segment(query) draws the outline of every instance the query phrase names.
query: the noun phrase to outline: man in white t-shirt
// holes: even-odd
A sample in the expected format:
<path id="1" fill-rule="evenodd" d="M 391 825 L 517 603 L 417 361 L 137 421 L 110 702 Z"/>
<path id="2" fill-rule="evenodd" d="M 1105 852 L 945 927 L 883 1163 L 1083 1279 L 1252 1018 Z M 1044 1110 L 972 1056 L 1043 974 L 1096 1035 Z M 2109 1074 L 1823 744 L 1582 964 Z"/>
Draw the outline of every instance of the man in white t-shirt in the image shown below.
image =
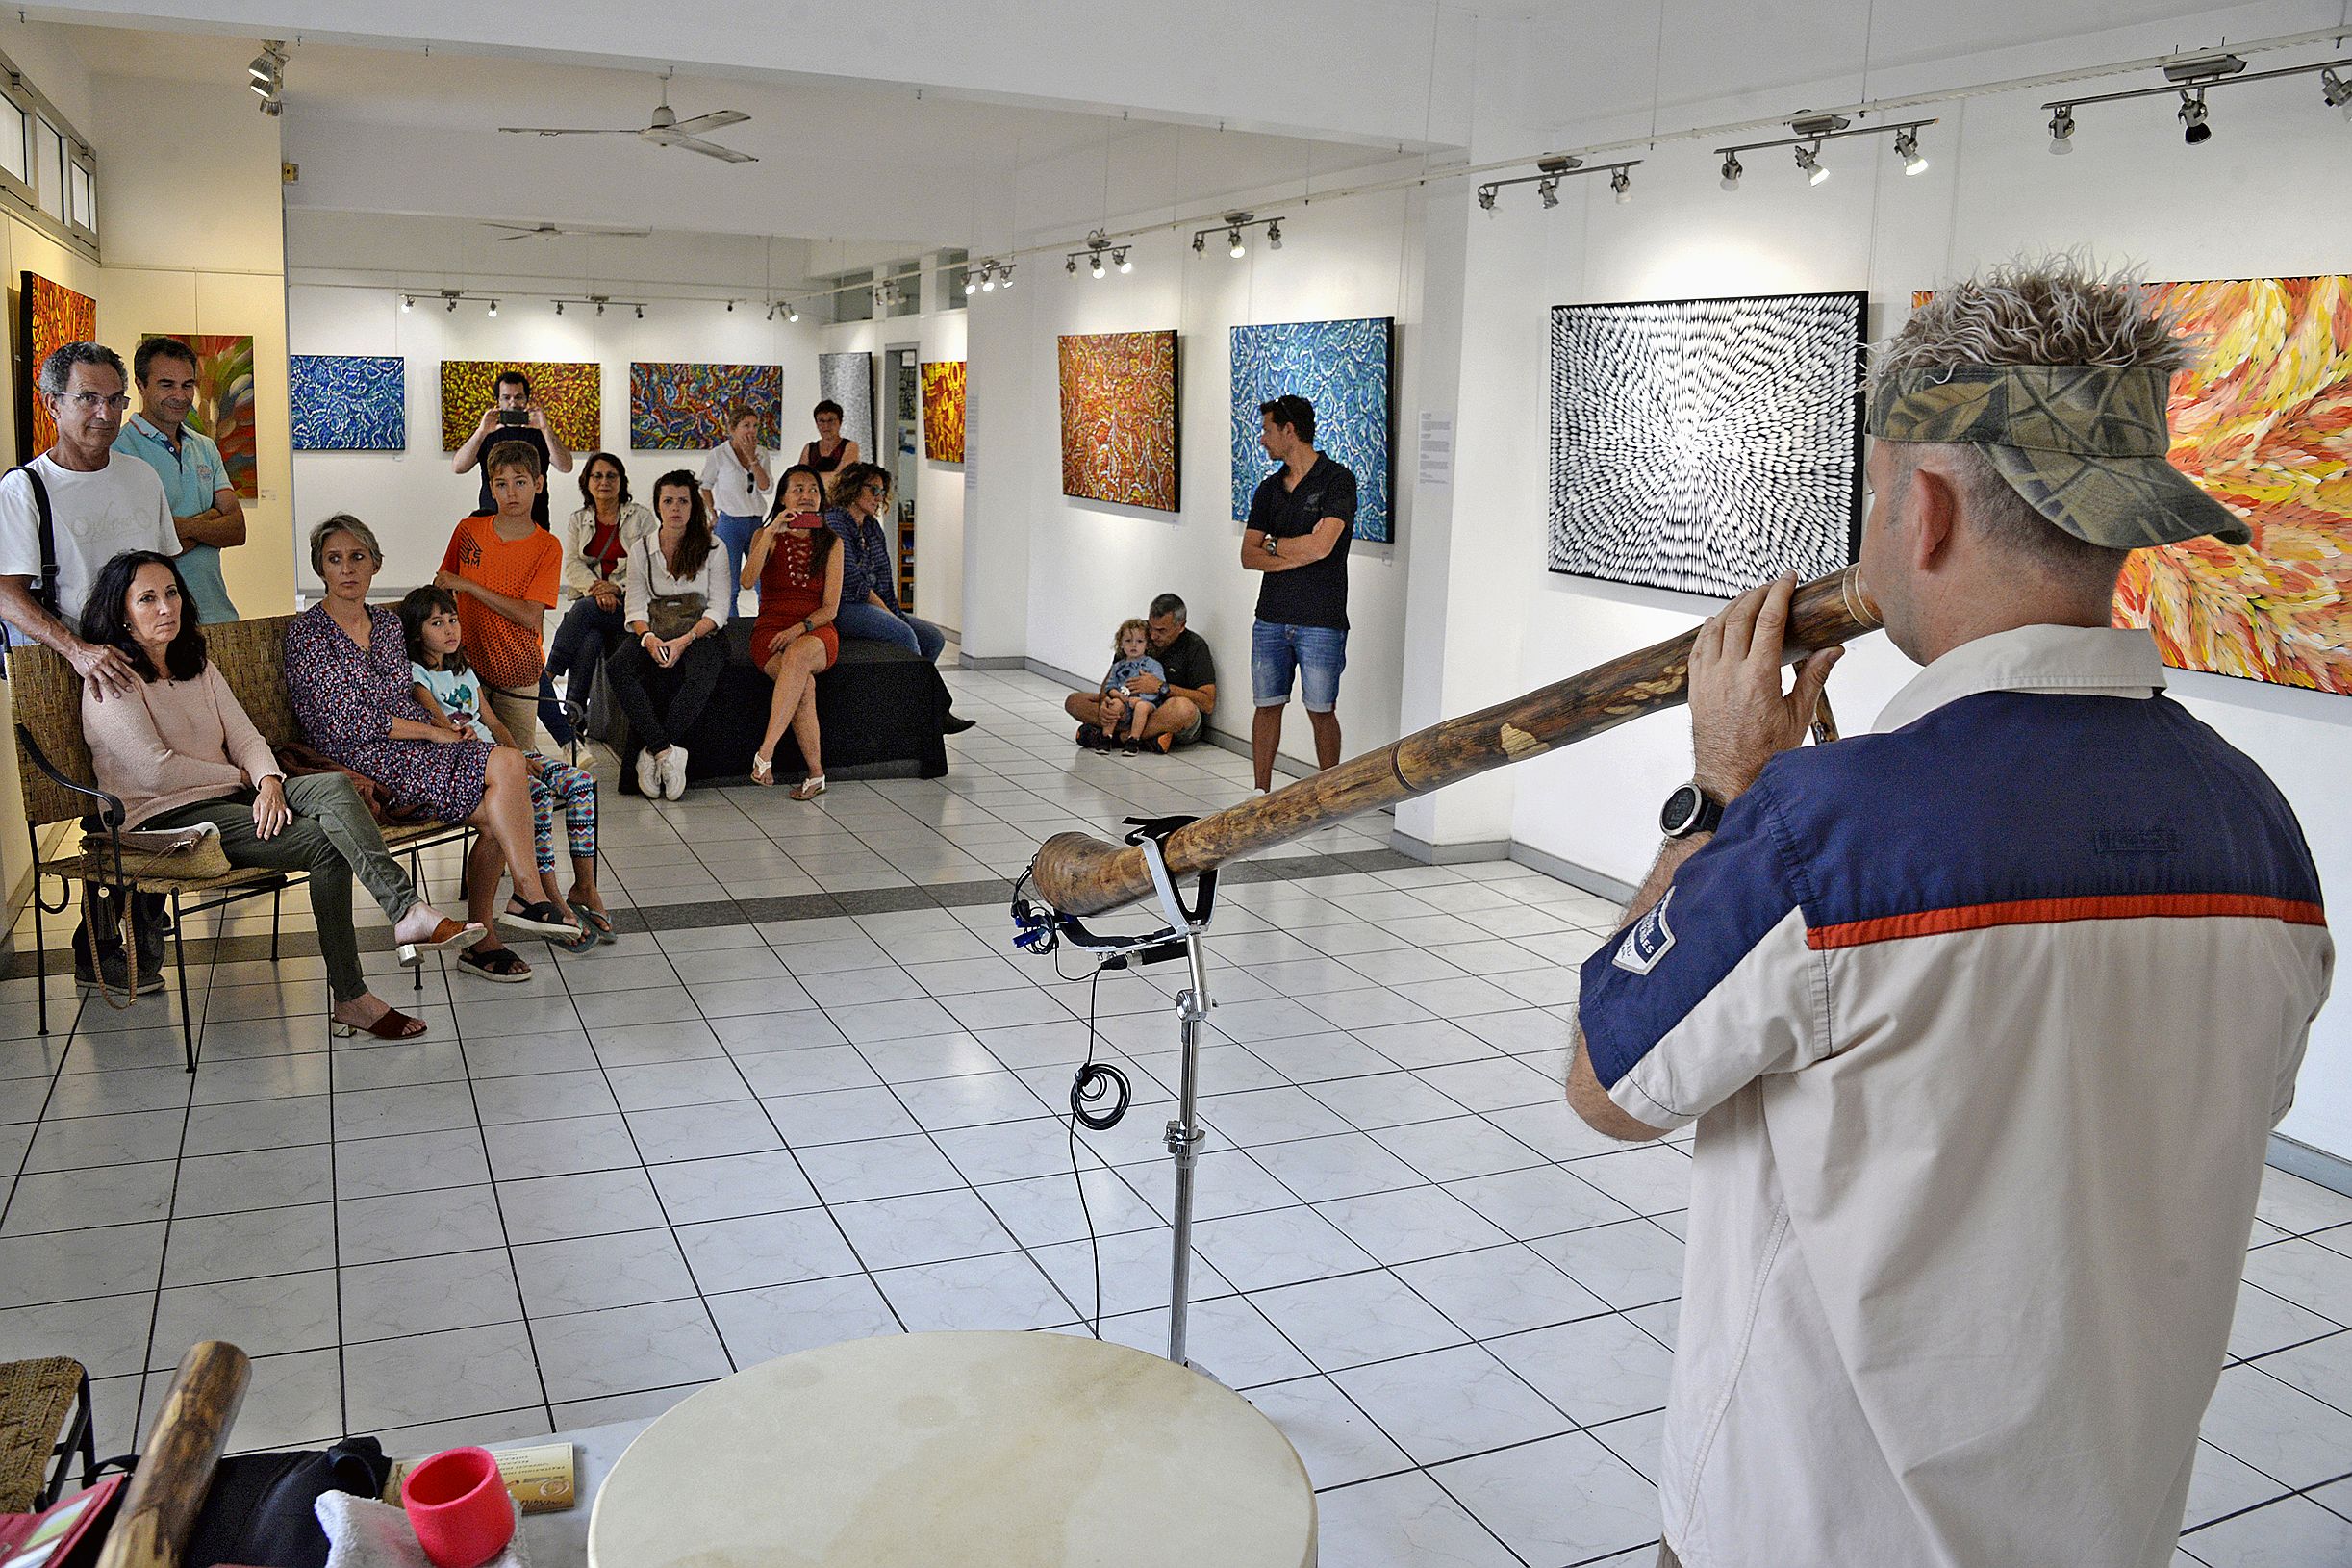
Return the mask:
<path id="1" fill-rule="evenodd" d="M 185 547 L 160 479 L 145 461 L 112 451 L 129 404 L 125 367 L 116 353 L 97 343 L 78 342 L 61 346 L 41 365 L 36 392 L 52 412 L 58 429 L 57 444 L 25 467 L 47 493 L 54 551 L 54 574 L 45 571 L 37 495 L 28 473 L 12 471 L 0 479 L 0 611 L 13 642 L 38 641 L 65 658 L 102 700 L 134 700 L 140 677 L 122 650 L 83 641 L 78 633 L 89 590 L 104 565 L 116 554 L 140 548 L 175 558 Z M 115 921 L 108 920 L 103 933 L 78 929 L 73 944 L 77 979 L 120 990 L 130 977 Z M 139 941 L 138 990 L 162 989 L 163 931 L 161 896 L 138 895 L 134 924 Z"/>
<path id="2" fill-rule="evenodd" d="M 0 479 L 0 612 L 14 643 L 38 642 L 53 648 L 97 688 L 100 700 L 130 694 L 139 678 L 123 652 L 83 642 L 77 633 L 89 588 L 108 559 L 126 550 L 146 549 L 175 557 L 184 548 L 161 482 L 147 463 L 112 451 L 128 405 L 127 377 L 120 357 L 102 345 L 81 341 L 61 346 L 41 365 L 37 393 L 53 413 L 59 434 L 55 446 L 27 465 L 47 493 L 55 550 L 56 582 L 44 583 L 38 505 L 28 476 L 14 471 Z"/>

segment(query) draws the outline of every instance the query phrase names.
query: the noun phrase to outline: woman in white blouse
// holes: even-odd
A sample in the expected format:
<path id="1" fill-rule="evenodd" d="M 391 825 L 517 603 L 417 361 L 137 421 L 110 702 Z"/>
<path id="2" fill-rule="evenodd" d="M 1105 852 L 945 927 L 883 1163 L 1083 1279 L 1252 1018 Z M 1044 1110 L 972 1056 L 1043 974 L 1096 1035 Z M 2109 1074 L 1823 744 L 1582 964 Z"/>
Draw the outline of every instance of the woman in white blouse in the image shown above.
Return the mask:
<path id="1" fill-rule="evenodd" d="M 726 663 L 726 649 L 719 635 L 726 622 L 733 594 L 726 555 L 717 541 L 694 472 L 678 468 L 663 475 L 653 486 L 653 507 L 659 527 L 629 547 L 624 614 L 628 637 L 607 660 L 607 674 L 638 746 L 636 776 L 640 791 L 648 797 L 681 799 L 686 783 L 687 750 L 676 743 L 699 718 Z"/>
<path id="2" fill-rule="evenodd" d="M 616 455 L 598 450 L 584 461 L 579 484 L 584 504 L 570 515 L 565 529 L 563 591 L 572 600 L 554 637 L 546 667 L 549 679 L 568 676 L 565 697 L 576 708 L 585 709 L 599 665 L 622 637 L 628 547 L 656 528 L 653 515 L 643 503 L 631 499 L 625 468 Z"/>

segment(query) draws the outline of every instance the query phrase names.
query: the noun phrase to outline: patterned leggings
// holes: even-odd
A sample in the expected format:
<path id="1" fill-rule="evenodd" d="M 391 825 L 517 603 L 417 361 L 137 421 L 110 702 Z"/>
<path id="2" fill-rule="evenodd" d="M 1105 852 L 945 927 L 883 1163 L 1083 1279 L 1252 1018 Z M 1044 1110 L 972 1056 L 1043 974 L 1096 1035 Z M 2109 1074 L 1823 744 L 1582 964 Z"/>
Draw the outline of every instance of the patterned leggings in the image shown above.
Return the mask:
<path id="1" fill-rule="evenodd" d="M 566 815 L 569 852 L 575 858 L 592 858 L 596 852 L 596 783 L 590 772 L 535 751 L 527 754 L 536 771 L 530 782 L 536 854 L 540 873 L 552 874 L 556 864 L 553 847 L 553 817 L 559 810 Z"/>

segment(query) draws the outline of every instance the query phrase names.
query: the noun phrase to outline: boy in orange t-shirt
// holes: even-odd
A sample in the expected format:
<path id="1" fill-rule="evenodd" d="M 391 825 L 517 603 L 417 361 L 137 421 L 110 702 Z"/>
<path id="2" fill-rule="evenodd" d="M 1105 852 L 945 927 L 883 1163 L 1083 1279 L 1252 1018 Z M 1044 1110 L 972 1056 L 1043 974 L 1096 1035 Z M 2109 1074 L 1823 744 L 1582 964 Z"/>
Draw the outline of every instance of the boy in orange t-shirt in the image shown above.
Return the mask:
<path id="1" fill-rule="evenodd" d="M 538 451 L 521 442 L 495 443 L 483 460 L 496 512 L 464 518 L 456 527 L 433 584 L 457 595 L 463 648 L 484 681 L 487 698 L 506 727 L 527 750 L 537 731 L 538 695 L 545 659 L 542 640 L 544 614 L 555 607 L 562 567 L 562 545 L 532 516 L 544 480 Z"/>

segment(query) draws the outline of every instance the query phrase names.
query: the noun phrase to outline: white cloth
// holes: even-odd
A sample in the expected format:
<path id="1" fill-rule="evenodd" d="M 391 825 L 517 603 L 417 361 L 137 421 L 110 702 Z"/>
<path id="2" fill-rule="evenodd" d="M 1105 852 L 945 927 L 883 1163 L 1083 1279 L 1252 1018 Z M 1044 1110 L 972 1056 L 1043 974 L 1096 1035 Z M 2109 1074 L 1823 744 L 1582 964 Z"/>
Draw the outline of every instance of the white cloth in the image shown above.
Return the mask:
<path id="1" fill-rule="evenodd" d="M 574 511 L 566 524 L 563 587 L 567 598 L 575 598 L 588 592 L 598 578 L 585 554 L 595 534 L 596 518 L 594 507 L 583 507 Z M 610 580 L 625 589 L 629 544 L 659 527 L 657 518 L 645 505 L 634 500 L 620 504 L 617 525 L 622 551 Z"/>
<path id="2" fill-rule="evenodd" d="M 752 473 L 739 458 L 731 443 L 723 443 L 708 455 L 701 470 L 700 484 L 713 494 L 719 513 L 764 518 L 769 490 L 756 485 Z M 763 461 L 772 478 L 776 470 L 775 454 L 767 454 Z"/>
<path id="3" fill-rule="evenodd" d="M 629 566 L 624 600 L 624 625 L 645 621 L 652 597 L 697 592 L 705 596 L 704 614 L 719 627 L 724 627 L 733 600 L 735 584 L 730 580 L 729 564 L 724 545 L 714 538 L 701 573 L 686 579 L 671 575 L 657 531 L 644 536 L 628 548 Z"/>
<path id="4" fill-rule="evenodd" d="M 1776 1568 L 1794 1563 L 1925 1568 L 2062 1562 L 2072 1568 L 2165 1568 L 2180 1528 L 2200 1421 L 2222 1364 L 2268 1133 L 2285 1109 L 2334 961 L 2315 870 L 2290 809 L 2260 770 L 2169 699 L 2145 632 L 2036 626 L 1979 640 L 1939 658 L 1887 706 L 1883 732 L 1777 756 L 1652 911 L 1584 965 L 1579 1010 L 1597 1075 L 1621 1109 L 1655 1127 L 1698 1121 L 1680 1326 L 1659 1477 L 1666 1535 L 1687 1568 Z"/>
<path id="5" fill-rule="evenodd" d="M 62 468 L 44 453 L 27 465 L 39 474 L 50 499 L 58 569 L 58 617 L 77 628 L 89 591 L 100 569 L 114 556 L 127 550 L 149 549 L 173 558 L 182 550 L 165 493 L 153 468 L 138 458 L 112 451 L 107 468 L 88 473 Z M 39 578 L 41 568 L 38 507 L 28 479 L 12 473 L 0 485 L 0 574 Z M 19 645 L 31 639 L 13 627 L 11 639 Z"/>
<path id="6" fill-rule="evenodd" d="M 434 1568 L 403 1509 L 341 1491 L 328 1491 L 316 1498 L 314 1508 L 330 1545 L 326 1568 Z M 525 1541 L 518 1511 L 518 1527 L 509 1544 L 483 1568 L 529 1568 Z"/>

